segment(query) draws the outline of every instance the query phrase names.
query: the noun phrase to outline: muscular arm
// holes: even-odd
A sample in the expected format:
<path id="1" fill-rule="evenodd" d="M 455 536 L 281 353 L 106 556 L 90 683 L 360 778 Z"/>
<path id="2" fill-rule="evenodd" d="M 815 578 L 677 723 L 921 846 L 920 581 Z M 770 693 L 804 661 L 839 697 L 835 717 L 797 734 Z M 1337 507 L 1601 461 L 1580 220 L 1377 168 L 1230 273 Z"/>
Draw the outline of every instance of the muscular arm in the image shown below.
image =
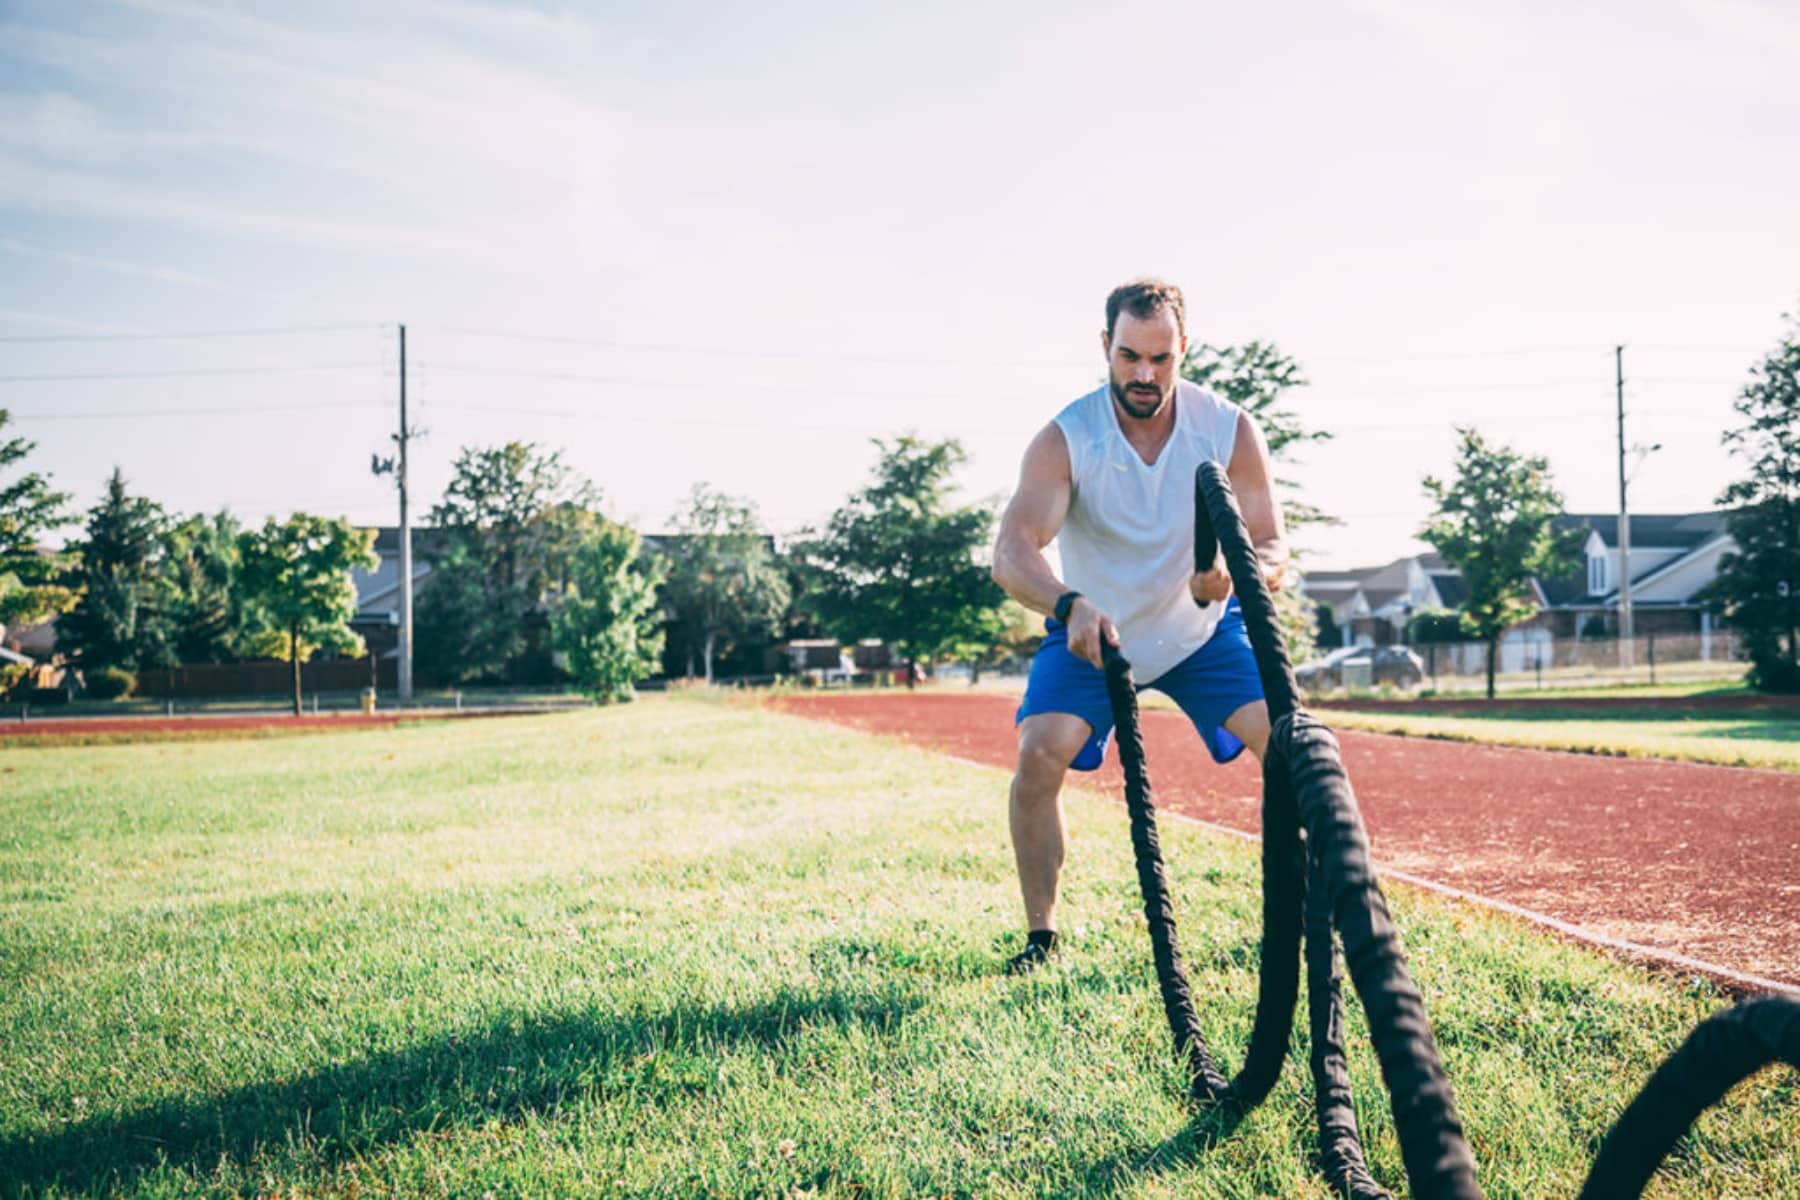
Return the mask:
<path id="1" fill-rule="evenodd" d="M 1272 590 L 1280 588 L 1285 580 L 1288 558 L 1284 519 L 1274 491 L 1272 468 L 1266 442 L 1260 430 L 1247 414 L 1240 413 L 1234 451 L 1227 472 L 1266 580 Z"/>
<path id="2" fill-rule="evenodd" d="M 1278 590 L 1285 582 L 1289 555 L 1283 516 L 1274 492 L 1272 469 L 1266 443 L 1259 429 L 1247 414 L 1240 413 L 1233 453 L 1226 471 L 1269 589 Z M 1210 571 L 1195 574 L 1189 588 L 1198 601 L 1224 600 L 1232 592 L 1229 575 L 1221 561 Z"/>
<path id="3" fill-rule="evenodd" d="M 993 555 L 992 576 L 1009 595 L 1037 613 L 1051 614 L 1057 598 L 1070 589 L 1051 570 L 1042 550 L 1055 538 L 1068 512 L 1071 496 L 1071 468 L 1067 445 L 1060 427 L 1053 422 L 1040 431 L 1028 446 L 1023 459 L 1019 486 L 1002 516 Z M 1099 666 L 1099 638 L 1103 636 L 1116 647 L 1119 639 L 1111 620 L 1086 600 L 1078 600 L 1071 610 L 1068 628 L 1070 650 Z"/>

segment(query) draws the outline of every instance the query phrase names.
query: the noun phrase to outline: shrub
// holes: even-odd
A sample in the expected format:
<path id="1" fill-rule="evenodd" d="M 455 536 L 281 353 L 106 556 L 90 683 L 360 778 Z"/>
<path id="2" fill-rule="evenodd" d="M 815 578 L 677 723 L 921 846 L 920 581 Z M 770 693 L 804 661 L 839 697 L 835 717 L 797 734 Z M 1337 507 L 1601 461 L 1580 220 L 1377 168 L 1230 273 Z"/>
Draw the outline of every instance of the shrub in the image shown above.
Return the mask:
<path id="1" fill-rule="evenodd" d="M 1404 637 L 1407 643 L 1415 645 L 1453 643 L 1469 640 L 1472 636 L 1459 611 L 1441 609 L 1423 609 L 1415 614 L 1406 627 Z"/>
<path id="2" fill-rule="evenodd" d="M 98 668 L 85 674 L 86 684 L 85 691 L 88 696 L 101 700 L 112 700 L 130 696 L 137 688 L 137 677 L 129 671 L 111 666 Z"/>

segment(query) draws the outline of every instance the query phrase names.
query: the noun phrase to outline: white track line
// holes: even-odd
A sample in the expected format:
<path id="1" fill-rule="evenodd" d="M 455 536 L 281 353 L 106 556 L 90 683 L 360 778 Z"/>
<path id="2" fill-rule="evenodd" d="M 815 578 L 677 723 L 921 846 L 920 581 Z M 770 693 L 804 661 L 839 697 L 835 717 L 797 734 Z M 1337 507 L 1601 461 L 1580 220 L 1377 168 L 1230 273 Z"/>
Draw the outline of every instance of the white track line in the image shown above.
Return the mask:
<path id="1" fill-rule="evenodd" d="M 1800 998 L 1800 986 L 1788 984 L 1673 952 L 1609 936 L 1527 908 L 1375 864 L 1380 875 L 1462 901 L 1506 913 L 1570 937 L 1629 956 L 1678 967 L 1731 982 L 1746 989 Z M 1251 843 L 1260 844 L 1260 835 L 1159 807 L 1157 814 Z M 947 755 L 952 761 L 989 770 L 1005 769 L 961 756 Z M 1100 790 L 1084 786 L 1084 790 Z"/>

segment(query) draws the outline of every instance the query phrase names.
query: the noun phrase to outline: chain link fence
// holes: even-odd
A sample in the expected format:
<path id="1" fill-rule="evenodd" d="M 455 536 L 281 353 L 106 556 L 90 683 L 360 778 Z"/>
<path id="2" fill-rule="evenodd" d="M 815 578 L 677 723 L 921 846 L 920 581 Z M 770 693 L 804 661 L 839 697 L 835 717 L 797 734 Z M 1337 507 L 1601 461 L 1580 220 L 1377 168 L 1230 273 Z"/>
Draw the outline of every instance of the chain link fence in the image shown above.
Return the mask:
<path id="1" fill-rule="evenodd" d="M 1496 689 L 1518 690 L 1542 687 L 1669 683 L 1715 680 L 1724 683 L 1742 678 L 1747 665 L 1739 656 L 1739 639 L 1733 630 L 1715 630 L 1683 633 L 1650 633 L 1631 638 L 1628 653 L 1624 638 L 1553 638 L 1528 632 L 1503 639 L 1496 660 Z M 1481 642 L 1412 645 L 1422 664 L 1422 685 L 1443 692 L 1485 690 L 1488 646 Z"/>

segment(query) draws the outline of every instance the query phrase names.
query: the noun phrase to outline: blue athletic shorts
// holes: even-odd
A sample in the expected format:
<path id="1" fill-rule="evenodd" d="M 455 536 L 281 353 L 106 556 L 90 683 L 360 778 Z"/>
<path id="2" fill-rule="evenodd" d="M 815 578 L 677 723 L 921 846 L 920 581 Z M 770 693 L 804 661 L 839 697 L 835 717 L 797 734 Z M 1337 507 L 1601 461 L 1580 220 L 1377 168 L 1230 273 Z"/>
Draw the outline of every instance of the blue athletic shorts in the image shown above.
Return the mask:
<path id="1" fill-rule="evenodd" d="M 1187 658 L 1157 679 L 1138 685 L 1161 691 L 1175 701 L 1192 722 L 1217 763 L 1228 763 L 1241 753 L 1245 746 L 1222 723 L 1242 706 L 1265 698 L 1237 599 L 1232 597 L 1211 638 Z M 1114 724 L 1103 672 L 1068 649 L 1066 628 L 1052 619 L 1046 621 L 1047 634 L 1033 660 L 1024 697 L 1014 723 L 1043 712 L 1068 713 L 1083 718 L 1093 731 L 1071 764 L 1074 769 L 1091 772 L 1101 766 Z"/>

